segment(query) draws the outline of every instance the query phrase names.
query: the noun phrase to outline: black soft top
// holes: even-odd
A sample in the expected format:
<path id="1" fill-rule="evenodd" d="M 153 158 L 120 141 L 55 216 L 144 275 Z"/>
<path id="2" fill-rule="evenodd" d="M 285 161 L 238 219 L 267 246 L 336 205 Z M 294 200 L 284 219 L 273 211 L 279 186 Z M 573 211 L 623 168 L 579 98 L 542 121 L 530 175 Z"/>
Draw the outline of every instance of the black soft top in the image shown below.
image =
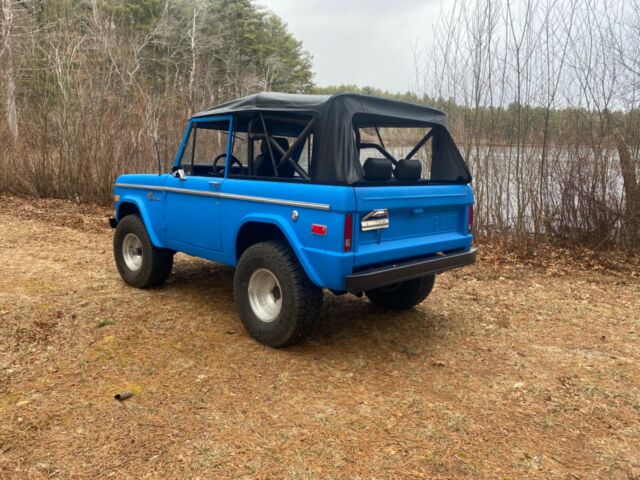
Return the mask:
<path id="1" fill-rule="evenodd" d="M 314 148 L 310 175 L 312 180 L 320 182 L 334 182 L 351 184 L 360 181 L 363 177 L 363 173 L 354 128 L 379 127 L 431 127 L 437 129 L 443 138 L 441 144 L 447 159 L 468 174 L 468 170 L 448 131 L 446 115 L 439 110 L 418 104 L 365 95 L 344 93 L 332 95 L 314 95 L 267 92 L 255 94 L 221 104 L 191 116 L 195 118 L 220 115 L 234 115 L 236 131 L 247 132 L 252 113 L 275 114 L 286 114 L 282 117 L 299 118 L 310 115 L 316 118 L 314 130 Z M 300 132 L 304 127 L 306 122 L 300 122 Z M 283 118 L 282 125 L 287 122 Z"/>
<path id="2" fill-rule="evenodd" d="M 332 96 L 328 95 L 318 95 L 294 94 L 271 92 L 262 92 L 226 102 L 194 115 L 193 118 L 224 114 L 231 114 L 239 112 L 277 111 L 280 112 L 320 112 L 322 108 Z"/>
<path id="3" fill-rule="evenodd" d="M 406 124 L 425 123 L 447 126 L 446 115 L 437 109 L 413 103 L 360 94 L 343 93 L 331 95 L 320 95 L 294 94 L 271 92 L 263 92 L 244 97 L 221 104 L 192 116 L 194 118 L 225 114 L 232 114 L 242 112 L 312 112 L 320 114 L 327 113 L 334 122 L 342 121 L 347 117 L 351 118 L 356 114 L 366 114 L 394 118 L 401 120 L 399 127 Z"/>

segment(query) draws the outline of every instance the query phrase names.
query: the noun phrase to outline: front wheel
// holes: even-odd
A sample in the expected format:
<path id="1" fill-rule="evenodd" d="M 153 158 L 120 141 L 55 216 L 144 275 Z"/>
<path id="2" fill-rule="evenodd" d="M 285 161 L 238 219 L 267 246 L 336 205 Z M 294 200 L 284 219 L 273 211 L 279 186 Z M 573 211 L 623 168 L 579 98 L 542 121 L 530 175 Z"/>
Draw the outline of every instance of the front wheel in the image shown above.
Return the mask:
<path id="1" fill-rule="evenodd" d="M 234 278 L 234 294 L 242 322 L 250 335 L 259 342 L 272 347 L 283 347 L 299 342 L 311 331 L 317 321 L 323 300 L 322 290 L 311 282 L 288 245 L 284 242 L 270 241 L 253 245 L 243 253 L 238 263 Z"/>
<path id="2" fill-rule="evenodd" d="M 371 302 L 378 306 L 388 309 L 399 311 L 409 309 L 419 304 L 426 299 L 432 290 L 435 280 L 435 275 L 425 277 L 411 280 L 375 289 L 364 291 Z"/>
<path id="3" fill-rule="evenodd" d="M 171 272 L 173 264 L 173 252 L 169 250 L 158 248 L 153 245 L 146 230 L 144 223 L 139 215 L 127 215 L 118 222 L 114 238 L 114 251 L 115 263 L 122 278 L 128 285 L 139 288 L 144 288 L 162 285 Z"/>

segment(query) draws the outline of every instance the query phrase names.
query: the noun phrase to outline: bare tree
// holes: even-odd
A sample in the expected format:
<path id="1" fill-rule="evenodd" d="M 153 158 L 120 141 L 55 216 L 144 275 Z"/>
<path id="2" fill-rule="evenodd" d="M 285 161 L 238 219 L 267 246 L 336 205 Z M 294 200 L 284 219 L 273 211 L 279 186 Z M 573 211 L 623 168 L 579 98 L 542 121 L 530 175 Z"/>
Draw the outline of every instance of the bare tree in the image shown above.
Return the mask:
<path id="1" fill-rule="evenodd" d="M 637 111 L 640 106 L 640 44 L 638 40 L 640 33 L 640 0 L 633 0 L 628 4 L 623 4 L 621 10 L 624 20 L 617 23 L 619 29 L 610 28 L 610 47 L 618 53 L 617 58 L 621 66 L 622 86 L 620 94 L 620 100 L 627 110 L 631 112 Z M 619 157 L 624 190 L 626 200 L 625 207 L 627 244 L 633 251 L 640 246 L 640 185 L 638 177 L 638 170 L 640 165 L 638 148 L 638 132 L 640 125 L 636 122 L 630 121 L 625 125 L 616 127 L 616 144 Z M 635 140 L 636 145 L 629 146 L 630 140 Z M 629 116 L 632 120 L 638 116 Z"/>
<path id="2" fill-rule="evenodd" d="M 14 2 L 11 0 L 0 0 L 0 64 L 2 67 L 2 79 L 4 87 L 5 105 L 5 114 L 8 128 L 14 142 L 16 142 L 19 136 L 16 100 L 16 88 L 14 72 L 14 65 L 12 45 L 13 7 Z"/>
<path id="3" fill-rule="evenodd" d="M 640 235 L 640 188 L 638 184 L 640 157 L 640 0 L 480 0 L 476 2 L 455 1 L 442 12 L 435 29 L 433 44 L 413 56 L 424 64 L 415 70 L 423 77 L 417 83 L 418 96 L 435 102 L 450 113 L 450 123 L 474 174 L 477 209 L 477 229 L 491 234 L 502 233 L 521 247 L 548 236 L 598 245 L 626 242 L 637 246 Z"/>

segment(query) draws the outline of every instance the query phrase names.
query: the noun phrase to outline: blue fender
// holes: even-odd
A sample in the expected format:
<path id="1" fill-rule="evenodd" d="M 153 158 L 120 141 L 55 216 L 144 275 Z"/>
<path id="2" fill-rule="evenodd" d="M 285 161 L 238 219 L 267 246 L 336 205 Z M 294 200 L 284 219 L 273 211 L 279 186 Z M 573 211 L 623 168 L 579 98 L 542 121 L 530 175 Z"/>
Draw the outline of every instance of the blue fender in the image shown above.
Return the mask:
<path id="1" fill-rule="evenodd" d="M 304 247 L 293 230 L 290 224 L 283 220 L 281 215 L 262 214 L 256 213 L 245 216 L 239 224 L 234 235 L 234 249 L 233 254 L 236 259 L 235 240 L 243 226 L 250 222 L 255 222 L 272 224 L 278 227 L 283 233 L 293 250 L 309 279 L 317 286 L 322 287 L 323 283 L 318 273 L 309 259 Z"/>
<path id="2" fill-rule="evenodd" d="M 148 211 L 147 206 L 136 197 L 131 195 L 122 195 L 116 207 L 116 219 L 121 220 L 120 213 L 121 206 L 126 203 L 135 205 L 139 211 L 144 224 L 153 245 L 159 248 L 165 248 L 156 232 L 152 222 L 150 220 L 150 215 Z"/>

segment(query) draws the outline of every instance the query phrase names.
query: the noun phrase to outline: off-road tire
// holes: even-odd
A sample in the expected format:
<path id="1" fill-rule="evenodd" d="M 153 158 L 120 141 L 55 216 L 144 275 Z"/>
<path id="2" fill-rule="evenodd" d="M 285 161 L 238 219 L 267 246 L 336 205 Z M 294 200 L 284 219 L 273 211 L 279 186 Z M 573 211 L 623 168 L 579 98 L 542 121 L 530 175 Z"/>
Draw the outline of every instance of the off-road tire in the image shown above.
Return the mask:
<path id="1" fill-rule="evenodd" d="M 380 307 L 398 311 L 409 309 L 419 304 L 426 299 L 432 290 L 435 280 L 435 275 L 407 281 L 381 288 L 365 291 L 366 295 L 372 303 Z"/>
<path id="2" fill-rule="evenodd" d="M 237 265 L 234 278 L 234 296 L 242 322 L 248 333 L 257 341 L 271 347 L 285 347 L 299 342 L 306 337 L 316 324 L 322 306 L 323 298 L 322 289 L 314 285 L 309 279 L 288 244 L 280 241 L 268 241 L 252 245 L 242 255 Z M 260 319 L 253 310 L 249 298 L 249 282 L 253 274 L 260 269 L 269 270 L 278 280 L 281 292 L 282 304 L 280 311 L 275 319 L 267 322 Z"/>
<path id="3" fill-rule="evenodd" d="M 141 217 L 135 214 L 124 216 L 118 223 L 114 237 L 114 255 L 117 268 L 124 282 L 131 286 L 138 288 L 145 288 L 157 286 L 163 284 L 172 271 L 174 251 L 155 247 L 151 241 Z M 128 233 L 134 234 L 140 241 L 142 253 L 142 263 L 139 269 L 133 270 L 127 266 L 123 253 L 123 242 Z"/>

